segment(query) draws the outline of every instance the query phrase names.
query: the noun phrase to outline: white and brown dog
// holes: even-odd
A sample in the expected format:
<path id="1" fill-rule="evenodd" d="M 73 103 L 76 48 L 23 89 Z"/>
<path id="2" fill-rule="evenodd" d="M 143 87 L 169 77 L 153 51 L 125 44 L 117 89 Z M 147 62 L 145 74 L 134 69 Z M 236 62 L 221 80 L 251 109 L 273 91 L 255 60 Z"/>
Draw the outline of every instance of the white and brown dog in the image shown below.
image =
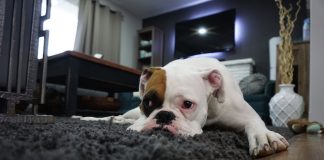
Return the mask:
<path id="1" fill-rule="evenodd" d="M 140 97 L 142 101 L 140 106 L 120 116 L 114 117 L 114 122 L 119 123 L 132 123 L 128 129 L 140 132 L 155 129 L 161 129 L 166 130 L 174 134 L 191 136 L 202 133 L 203 126 L 207 125 L 214 124 L 231 128 L 237 131 L 244 131 L 247 135 L 249 143 L 249 151 L 252 156 L 263 156 L 286 150 L 289 145 L 285 138 L 279 134 L 267 129 L 264 123 L 258 115 L 252 108 L 243 98 L 242 92 L 228 70 L 217 59 L 201 58 L 190 58 L 188 59 L 182 59 L 171 62 L 165 66 L 160 68 L 152 68 L 144 70 L 141 76 L 139 87 Z M 83 117 L 82 120 L 108 120 L 112 117 L 100 118 Z"/>

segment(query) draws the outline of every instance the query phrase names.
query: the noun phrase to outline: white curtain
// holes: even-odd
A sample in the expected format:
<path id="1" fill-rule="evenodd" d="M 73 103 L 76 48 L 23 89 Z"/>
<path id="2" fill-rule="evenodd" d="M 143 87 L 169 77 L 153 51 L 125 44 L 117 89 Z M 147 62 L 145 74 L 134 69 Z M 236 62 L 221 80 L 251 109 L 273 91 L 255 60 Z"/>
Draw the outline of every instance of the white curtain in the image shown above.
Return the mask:
<path id="1" fill-rule="evenodd" d="M 100 53 L 103 54 L 103 59 L 105 59 L 114 62 L 119 63 L 120 59 L 120 50 L 121 28 L 122 14 L 119 12 L 111 10 L 108 3 L 104 0 L 80 0 L 79 5 L 78 24 L 75 42 L 74 50 L 88 54 L 92 55 L 96 53 Z"/>

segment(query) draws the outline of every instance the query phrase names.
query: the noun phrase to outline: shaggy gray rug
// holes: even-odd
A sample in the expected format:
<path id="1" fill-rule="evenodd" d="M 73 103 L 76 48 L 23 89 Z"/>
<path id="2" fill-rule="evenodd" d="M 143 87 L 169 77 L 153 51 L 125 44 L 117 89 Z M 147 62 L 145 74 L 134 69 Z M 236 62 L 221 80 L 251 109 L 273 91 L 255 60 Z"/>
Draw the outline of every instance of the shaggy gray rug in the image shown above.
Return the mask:
<path id="1" fill-rule="evenodd" d="M 206 160 L 219 159 L 251 159 L 248 153 L 248 144 L 247 139 L 243 134 L 230 131 L 216 129 L 212 127 L 204 128 L 204 133 L 193 137 L 184 137 L 174 136 L 164 131 L 153 131 L 145 133 L 138 133 L 131 131 L 126 131 L 127 125 L 110 124 L 109 122 L 95 122 L 81 121 L 76 119 L 62 118 L 57 118 L 56 123 L 44 125 L 30 124 L 18 124 L 0 123 L 0 160 L 22 160 L 26 159 L 39 160 L 134 160 L 167 160 L 202 159 Z M 269 129 L 279 132 L 288 139 L 294 136 L 287 128 L 275 128 L 273 127 Z"/>

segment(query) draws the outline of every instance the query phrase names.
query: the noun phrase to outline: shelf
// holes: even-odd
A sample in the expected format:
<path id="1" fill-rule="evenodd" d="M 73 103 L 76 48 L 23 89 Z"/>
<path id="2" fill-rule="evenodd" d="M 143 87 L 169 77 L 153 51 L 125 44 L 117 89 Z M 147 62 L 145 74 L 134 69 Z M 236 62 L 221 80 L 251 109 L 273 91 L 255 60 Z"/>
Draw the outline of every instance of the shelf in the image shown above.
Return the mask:
<path id="1" fill-rule="evenodd" d="M 141 69 L 146 68 L 152 66 L 160 66 L 162 65 L 163 39 L 163 32 L 159 29 L 155 27 L 151 26 L 142 29 L 138 31 L 138 38 L 139 36 L 137 55 L 138 53 L 138 68 Z"/>
<path id="2" fill-rule="evenodd" d="M 144 46 L 140 46 L 139 49 L 139 50 L 143 50 L 150 51 L 152 50 L 152 45 L 148 45 Z"/>
<path id="3" fill-rule="evenodd" d="M 150 64 L 151 60 L 151 56 L 146 56 L 148 57 L 143 57 L 138 59 L 138 61 L 139 61 L 143 64 Z"/>
<path id="4" fill-rule="evenodd" d="M 142 40 L 151 40 L 152 38 L 152 33 L 153 35 L 152 30 L 154 29 L 150 28 L 145 28 L 147 29 L 141 29 L 143 30 L 139 31 L 139 35 Z"/>

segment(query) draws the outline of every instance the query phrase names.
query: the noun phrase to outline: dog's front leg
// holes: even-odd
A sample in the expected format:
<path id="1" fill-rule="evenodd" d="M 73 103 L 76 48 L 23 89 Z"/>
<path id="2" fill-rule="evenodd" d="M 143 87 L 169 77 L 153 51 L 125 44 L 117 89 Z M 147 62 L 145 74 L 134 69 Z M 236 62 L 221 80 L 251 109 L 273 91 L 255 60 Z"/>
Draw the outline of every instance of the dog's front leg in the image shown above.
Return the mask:
<path id="1" fill-rule="evenodd" d="M 272 154 L 278 152 L 283 151 L 287 149 L 289 144 L 284 137 L 277 133 L 267 129 L 264 123 L 257 113 L 253 109 L 249 104 L 242 99 L 235 99 L 230 103 L 220 108 L 224 108 L 219 112 L 218 123 L 219 123 L 237 130 L 242 131 L 244 130 L 247 136 L 249 144 L 249 152 L 251 156 L 256 157 L 260 157 Z"/>
<path id="2" fill-rule="evenodd" d="M 72 118 L 74 118 L 87 121 L 111 121 L 111 119 L 113 123 L 125 124 L 129 123 L 132 124 L 138 119 L 139 119 L 141 114 L 140 111 L 139 107 L 137 107 L 127 112 L 122 115 L 115 116 L 101 117 L 102 118 L 94 117 L 88 117 L 76 116 L 72 116 Z"/>
<path id="3" fill-rule="evenodd" d="M 254 157 L 261 157 L 269 155 L 278 152 L 286 150 L 289 144 L 284 137 L 277 133 L 269 130 L 265 127 L 264 123 L 258 118 L 256 119 L 250 119 L 248 123 L 245 127 L 245 131 L 248 138 L 250 155 Z"/>

